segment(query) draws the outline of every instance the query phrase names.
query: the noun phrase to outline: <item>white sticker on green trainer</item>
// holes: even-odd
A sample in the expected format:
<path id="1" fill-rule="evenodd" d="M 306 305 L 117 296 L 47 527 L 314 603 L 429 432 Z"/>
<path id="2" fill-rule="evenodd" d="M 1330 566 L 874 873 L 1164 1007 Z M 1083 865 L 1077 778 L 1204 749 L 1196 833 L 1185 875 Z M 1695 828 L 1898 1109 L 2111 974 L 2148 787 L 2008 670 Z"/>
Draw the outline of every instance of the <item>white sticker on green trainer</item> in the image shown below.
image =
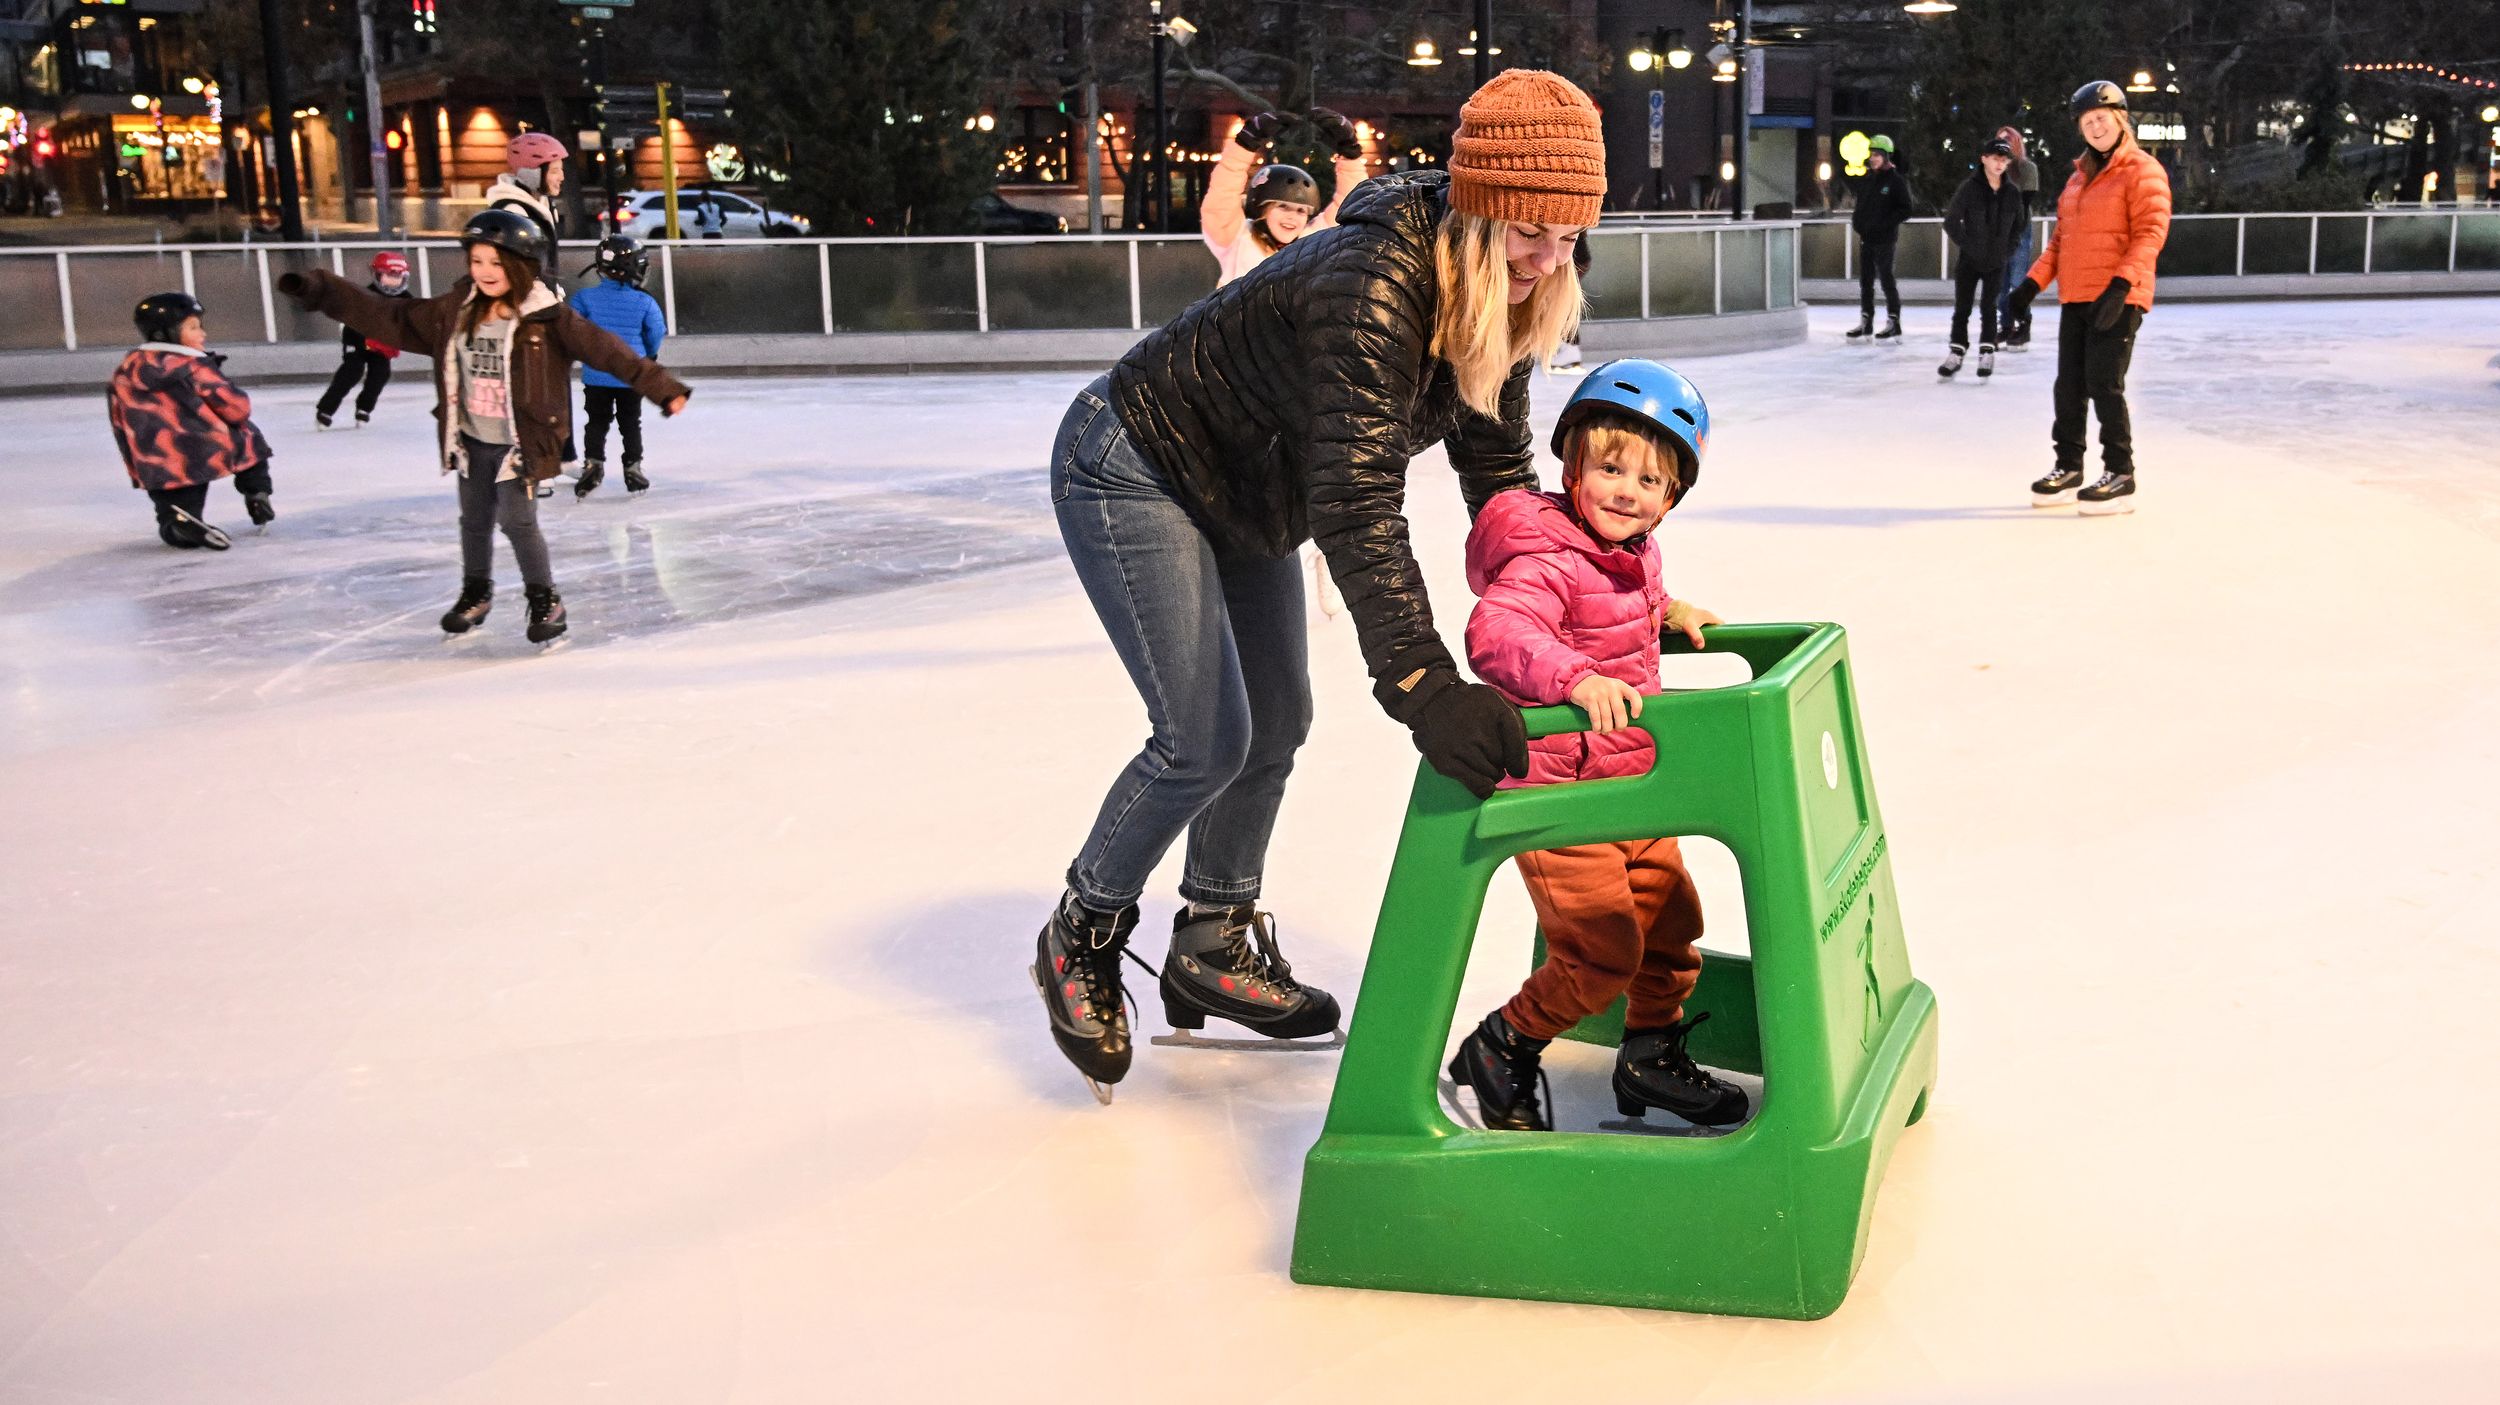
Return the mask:
<path id="1" fill-rule="evenodd" d="M 1837 789 L 1839 777 L 1839 758 L 1835 739 L 1829 731 L 1824 731 L 1821 740 L 1821 757 L 1823 771 L 1828 789 Z"/>

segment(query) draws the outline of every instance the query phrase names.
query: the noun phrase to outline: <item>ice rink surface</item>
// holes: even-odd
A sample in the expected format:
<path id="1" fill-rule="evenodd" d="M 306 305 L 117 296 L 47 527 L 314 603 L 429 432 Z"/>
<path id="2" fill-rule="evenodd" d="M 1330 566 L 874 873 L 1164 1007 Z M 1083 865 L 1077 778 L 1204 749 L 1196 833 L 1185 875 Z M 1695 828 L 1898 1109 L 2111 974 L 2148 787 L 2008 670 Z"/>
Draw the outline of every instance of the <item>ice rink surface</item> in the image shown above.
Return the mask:
<path id="1" fill-rule="evenodd" d="M 2133 371 L 2144 509 L 2109 521 L 2027 509 L 2023 483 L 2046 467 L 2052 350 L 2006 356 L 1995 384 L 1936 382 L 1944 313 L 1914 307 L 1907 347 L 1843 347 L 1844 312 L 1818 310 L 1810 345 L 1688 363 L 1718 421 L 1705 481 L 1663 531 L 1670 587 L 1736 620 L 1834 619 L 1848 625 L 1914 965 L 1942 1005 L 1942 1082 L 1892 1163 L 1852 1297 L 1816 1324 L 1296 1287 L 1285 1275 L 1301 1162 L 1325 1112 L 1335 1058 L 1143 1050 L 1114 1107 L 1099 1108 L 1052 1048 L 1024 969 L 1060 873 L 1144 718 L 1062 558 L 1044 487 L 1049 434 L 1082 375 L 699 381 L 689 413 L 651 426 L 652 493 L 543 504 L 577 642 L 550 656 L 525 646 L 509 553 L 485 638 L 449 647 L 431 623 L 458 590 L 453 491 L 430 467 L 423 381 L 403 376 L 369 431 L 313 435 L 308 387 L 263 390 L 282 517 L 255 536 L 226 488 L 210 504 L 238 542 L 223 556 L 162 549 L 110 446 L 100 395 L 0 402 L 8 499 L 0 540 L 0 1402 L 72 1403 L 987 1400 L 2488 1400 L 2500 1367 L 2494 1068 L 2500 1066 L 2500 299 L 2160 308 Z M 1369 699 L 1347 623 L 1315 634 L 1318 722 L 1283 811 L 1267 892 L 1299 974 L 1353 997 L 1415 760 Z M 1464 620 L 1463 509 L 1437 453 L 1416 470 L 1409 505 L 1445 628 Z M 1461 1018 L 1501 1001 L 1524 970 L 1530 915 L 1506 875 L 1477 946 Z M 1552 1061 L 1566 1121 L 1595 1115 L 1605 1060 L 1581 1050 Z M 1139 948 L 1159 957 L 1177 857 L 1149 897 Z M 1732 868 L 1701 863 L 1714 924 L 1737 925 Z M 1569 390 L 1539 384 L 1541 426 Z"/>

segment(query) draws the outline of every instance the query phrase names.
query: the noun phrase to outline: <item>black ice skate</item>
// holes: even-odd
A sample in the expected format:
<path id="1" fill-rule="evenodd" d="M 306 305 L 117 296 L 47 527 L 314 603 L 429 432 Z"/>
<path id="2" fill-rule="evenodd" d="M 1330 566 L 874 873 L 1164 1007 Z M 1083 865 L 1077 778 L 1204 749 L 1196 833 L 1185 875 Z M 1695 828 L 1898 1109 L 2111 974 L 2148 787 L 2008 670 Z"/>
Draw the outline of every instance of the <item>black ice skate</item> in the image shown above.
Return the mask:
<path id="1" fill-rule="evenodd" d="M 1940 377 L 1949 379 L 1957 374 L 1964 363 L 1967 348 L 1958 344 L 1950 347 L 1946 357 L 1936 369 Z"/>
<path id="2" fill-rule="evenodd" d="M 567 631 L 566 614 L 561 597 L 553 586 L 525 586 L 529 617 L 526 633 L 529 642 L 549 647 L 562 639 Z"/>
<path id="3" fill-rule="evenodd" d="M 440 619 L 440 626 L 446 635 L 456 637 L 467 633 L 483 622 L 491 610 L 493 590 L 492 580 L 484 577 L 464 577 L 461 593 L 453 607 Z"/>
<path id="4" fill-rule="evenodd" d="M 1888 316 L 1886 326 L 1875 334 L 1875 341 L 1896 340 L 1903 336 L 1903 331 L 1898 315 Z"/>
<path id="5" fill-rule="evenodd" d="M 2079 492 L 2076 501 L 2080 515 L 2113 515 L 2134 512 L 2135 479 L 2131 473 L 2110 472 Z"/>
<path id="6" fill-rule="evenodd" d="M 650 487 L 649 479 L 642 473 L 640 459 L 626 459 L 622 465 L 622 477 L 628 494 L 637 494 L 645 491 Z"/>
<path id="7" fill-rule="evenodd" d="M 1643 1118 L 1647 1109 L 1661 1109 L 1702 1127 L 1726 1127 L 1742 1122 L 1750 1107 L 1745 1091 L 1716 1077 L 1691 1059 L 1685 1047 L 1691 1033 L 1710 1016 L 1703 1014 L 1664 1028 L 1626 1030 L 1612 1082 L 1619 1112 L 1626 1118 Z"/>
<path id="8" fill-rule="evenodd" d="M 2019 351 L 2027 351 L 2030 343 L 2031 335 L 2031 323 L 2028 315 L 2018 320 L 2009 331 L 2004 344 L 2008 350 Z"/>
<path id="9" fill-rule="evenodd" d="M 223 551 L 230 547 L 231 541 L 227 534 L 177 506 L 166 505 L 160 520 L 160 538 L 171 546 L 184 549 L 203 549 Z"/>
<path id="10" fill-rule="evenodd" d="M 270 495 L 266 493 L 245 494 L 245 505 L 250 521 L 257 527 L 264 528 L 276 518 Z"/>
<path id="11" fill-rule="evenodd" d="M 1063 1055 L 1074 1064 L 1101 1105 L 1113 1102 L 1113 1088 L 1128 1072 L 1133 1055 L 1126 996 L 1118 964 L 1139 916 L 1134 903 L 1111 915 L 1088 909 L 1070 891 L 1039 935 L 1035 961 L 1028 971 L 1042 999 L 1054 1039 Z"/>
<path id="12" fill-rule="evenodd" d="M 1541 1054 L 1551 1041 L 1520 1035 L 1497 1010 L 1488 1014 L 1461 1044 L 1447 1069 L 1454 1084 L 1474 1090 L 1482 1127 L 1495 1130 L 1550 1131 L 1553 1125 L 1545 1108 L 1550 1102 L 1550 1087 L 1541 1066 Z"/>
<path id="13" fill-rule="evenodd" d="M 2031 502 L 2034 507 L 2055 507 L 2074 503 L 2084 476 L 2080 468 L 2060 466 L 2047 475 L 2031 484 Z"/>
<path id="14" fill-rule="evenodd" d="M 1988 344 L 1982 344 L 1979 349 L 1975 375 L 1982 380 L 1992 377 L 1994 370 L 1996 347 Z"/>
<path id="15" fill-rule="evenodd" d="M 1861 320 L 1854 329 L 1845 334 L 1845 339 L 1854 342 L 1863 341 L 1872 337 L 1874 330 L 1872 313 L 1861 316 Z"/>
<path id="16" fill-rule="evenodd" d="M 368 410 L 358 409 L 354 416 L 354 423 L 357 428 L 361 428 L 369 424 L 372 415 Z"/>
<path id="17" fill-rule="evenodd" d="M 1271 916 L 1246 903 L 1197 917 L 1190 906 L 1176 914 L 1171 947 L 1159 976 L 1165 1016 L 1176 1032 L 1151 1039 L 1155 1045 L 1247 1051 L 1327 1051 L 1344 1045 L 1337 1001 L 1328 992 L 1296 981 L 1275 940 Z M 1257 1040 L 1207 1039 L 1195 1035 L 1209 1016 L 1231 1021 L 1265 1037 Z"/>
<path id="18" fill-rule="evenodd" d="M 585 499 L 598 488 L 604 480 L 604 460 L 594 457 L 584 460 L 581 473 L 573 490 L 577 500 Z"/>
<path id="19" fill-rule="evenodd" d="M 327 431 L 333 427 L 333 418 L 332 413 L 316 409 L 316 431 Z"/>

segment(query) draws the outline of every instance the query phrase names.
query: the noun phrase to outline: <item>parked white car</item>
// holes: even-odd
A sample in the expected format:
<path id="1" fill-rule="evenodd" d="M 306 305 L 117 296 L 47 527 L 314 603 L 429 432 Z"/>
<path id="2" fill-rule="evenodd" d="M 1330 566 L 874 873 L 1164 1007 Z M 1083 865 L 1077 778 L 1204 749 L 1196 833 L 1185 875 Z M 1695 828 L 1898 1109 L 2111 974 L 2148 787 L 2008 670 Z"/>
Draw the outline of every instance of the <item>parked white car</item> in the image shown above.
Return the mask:
<path id="1" fill-rule="evenodd" d="M 742 239 L 803 236 L 809 232 L 809 221 L 803 216 L 776 210 L 736 193 L 681 186 L 677 194 L 680 237 Z M 620 232 L 645 240 L 664 238 L 666 231 L 665 192 L 655 190 L 619 191 L 616 204 Z"/>

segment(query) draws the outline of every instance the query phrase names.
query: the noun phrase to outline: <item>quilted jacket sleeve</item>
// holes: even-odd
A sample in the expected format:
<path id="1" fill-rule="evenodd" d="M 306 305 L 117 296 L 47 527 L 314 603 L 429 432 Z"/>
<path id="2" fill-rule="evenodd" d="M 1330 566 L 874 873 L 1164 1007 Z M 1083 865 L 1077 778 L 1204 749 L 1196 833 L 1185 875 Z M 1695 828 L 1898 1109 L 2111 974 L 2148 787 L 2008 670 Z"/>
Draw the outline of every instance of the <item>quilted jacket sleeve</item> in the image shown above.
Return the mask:
<path id="1" fill-rule="evenodd" d="M 1530 357 L 1514 367 L 1500 394 L 1500 414 L 1494 419 L 1466 412 L 1446 442 L 1449 458 L 1460 479 L 1462 490 L 1471 517 L 1476 516 L 1497 493 L 1513 489 L 1538 487 L 1529 424 L 1529 379 L 1534 360 Z"/>
<path id="2" fill-rule="evenodd" d="M 1328 205 L 1315 216 L 1310 225 L 1313 230 L 1336 226 L 1338 212 L 1346 196 L 1356 186 L 1368 179 L 1370 173 L 1367 163 L 1361 158 L 1335 157 L 1333 161 L 1335 184 L 1334 194 Z"/>
<path id="3" fill-rule="evenodd" d="M 2157 161 L 2147 158 L 2137 164 L 2127 191 L 2128 241 L 2114 275 L 2128 279 L 2132 288 L 2149 290 L 2153 284 L 2158 257 L 2167 239 L 2173 211 L 2173 199 L 2167 174 Z"/>

